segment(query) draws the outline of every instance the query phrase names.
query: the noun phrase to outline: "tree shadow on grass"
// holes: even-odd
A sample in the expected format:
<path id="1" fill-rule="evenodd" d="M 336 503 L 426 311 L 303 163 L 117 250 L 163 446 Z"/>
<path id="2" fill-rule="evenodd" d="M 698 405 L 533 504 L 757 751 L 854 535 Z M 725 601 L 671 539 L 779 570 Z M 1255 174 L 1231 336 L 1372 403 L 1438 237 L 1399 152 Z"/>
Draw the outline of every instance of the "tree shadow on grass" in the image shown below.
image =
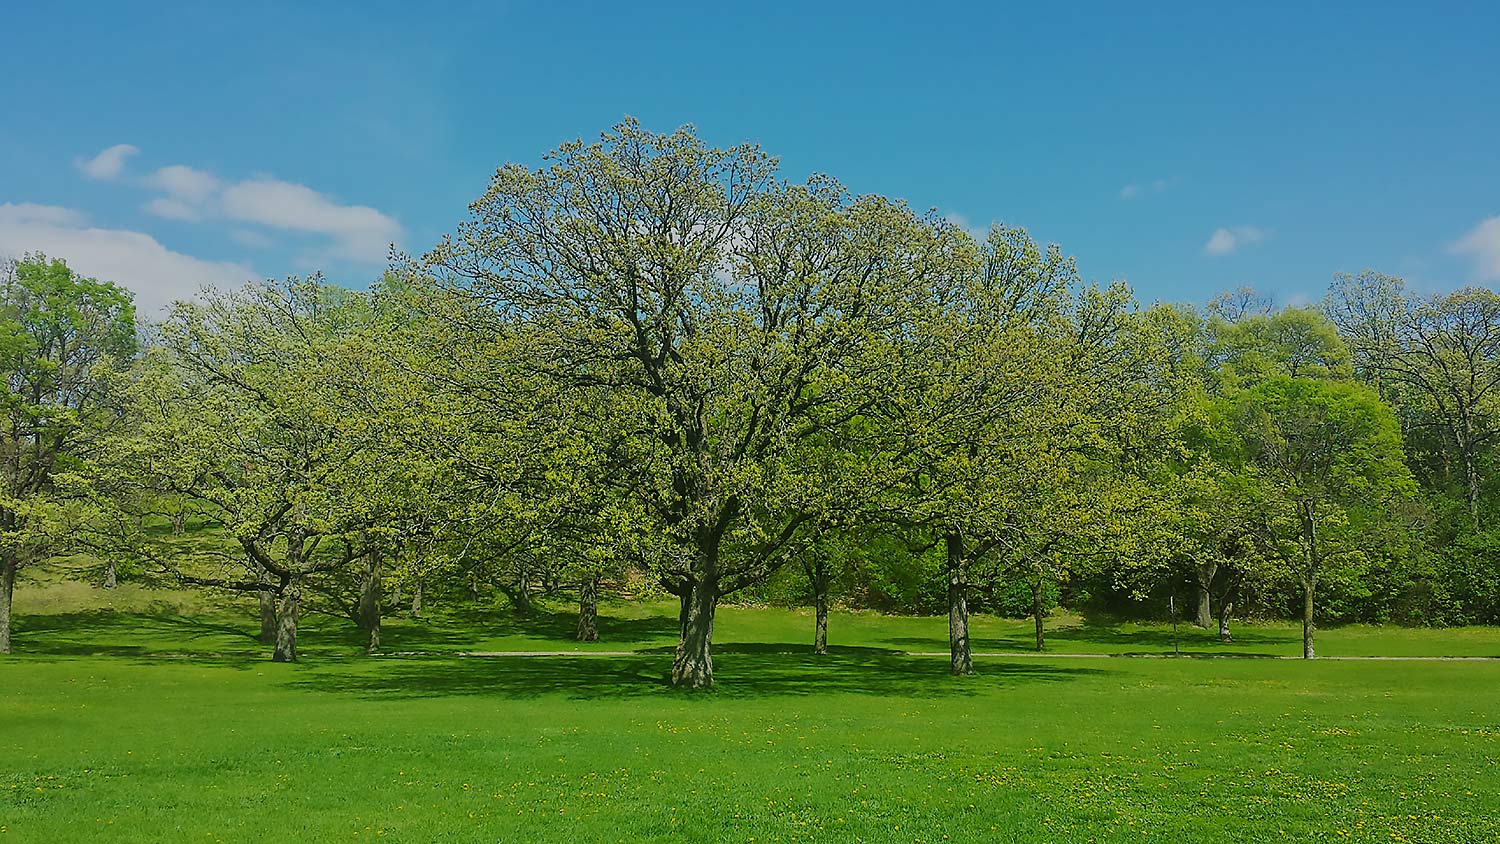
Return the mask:
<path id="1" fill-rule="evenodd" d="M 486 640 L 499 637 L 515 636 L 554 644 L 559 648 L 576 645 L 577 612 L 553 611 L 538 608 L 528 615 L 517 615 L 502 609 L 472 605 L 467 607 L 445 608 L 421 620 L 404 618 L 387 626 L 382 637 L 382 649 L 390 651 L 417 651 L 443 649 L 474 648 Z M 631 649 L 640 643 L 658 641 L 664 638 L 675 639 L 678 630 L 676 619 L 657 616 L 638 618 L 615 616 L 601 612 L 598 621 L 601 647 L 617 642 L 620 649 Z"/>
<path id="2" fill-rule="evenodd" d="M 188 617 L 171 611 L 127 612 L 106 609 L 24 616 L 17 619 L 17 651 L 22 653 L 57 656 L 105 655 L 110 656 L 148 656 L 154 654 L 168 655 L 200 646 L 221 650 L 225 644 L 235 647 L 257 642 L 253 633 L 241 627 L 205 619 Z"/>
<path id="3" fill-rule="evenodd" d="M 724 699 L 847 694 L 924 698 L 972 695 L 987 690 L 1026 683 L 1064 681 L 1107 672 L 1094 668 L 1034 664 L 985 662 L 974 677 L 950 678 L 942 661 L 904 656 L 872 649 L 818 655 L 779 650 L 751 652 L 743 644 L 735 651 L 718 651 L 715 656 L 715 689 L 710 693 L 692 694 L 672 689 L 666 679 L 672 663 L 667 653 L 622 657 L 585 657 L 563 656 L 385 660 L 377 670 L 363 672 L 315 671 L 292 682 L 292 686 L 313 691 L 350 694 L 372 699 L 428 698 L 470 695 L 519 699 L 556 695 L 576 700 L 658 697 Z"/>

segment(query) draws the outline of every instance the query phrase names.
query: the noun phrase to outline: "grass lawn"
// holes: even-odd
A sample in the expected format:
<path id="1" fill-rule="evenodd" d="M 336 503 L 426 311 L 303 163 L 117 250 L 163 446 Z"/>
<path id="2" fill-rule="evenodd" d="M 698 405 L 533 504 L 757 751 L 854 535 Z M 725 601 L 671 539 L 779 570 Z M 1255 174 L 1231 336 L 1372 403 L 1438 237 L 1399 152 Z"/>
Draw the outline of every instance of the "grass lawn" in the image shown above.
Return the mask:
<path id="1" fill-rule="evenodd" d="M 561 611 L 523 622 L 466 609 L 426 623 L 392 622 L 385 638 L 393 650 L 424 650 L 425 655 L 358 657 L 355 635 L 336 619 L 310 619 L 301 665 L 272 665 L 252 640 L 249 608 L 130 587 L 106 595 L 77 584 L 53 583 L 18 593 L 18 654 L 0 662 L 0 842 L 245 841 L 1018 841 L 1500 841 L 1500 663 L 980 658 L 975 678 L 947 678 L 945 658 L 904 656 L 896 651 L 944 650 L 944 621 L 838 613 L 831 629 L 836 652 L 820 659 L 806 653 L 810 618 L 783 610 L 725 608 L 718 630 L 717 691 L 689 696 L 664 687 L 674 621 L 663 606 L 610 606 L 603 621 L 604 649 L 648 649 L 625 657 L 466 658 L 456 650 L 566 649 L 572 621 Z M 1420 631 L 1356 628 L 1324 631 L 1322 653 L 1500 654 L 1497 630 Z M 1169 631 L 1153 625 L 1100 626 L 1065 618 L 1048 640 L 1060 651 L 1159 652 Z M 1235 647 L 1245 653 L 1296 654 L 1295 627 L 1243 627 Z M 974 636 L 981 651 L 1025 648 L 1028 623 L 980 618 Z M 1183 630 L 1189 649 L 1216 649 L 1206 636 Z"/>

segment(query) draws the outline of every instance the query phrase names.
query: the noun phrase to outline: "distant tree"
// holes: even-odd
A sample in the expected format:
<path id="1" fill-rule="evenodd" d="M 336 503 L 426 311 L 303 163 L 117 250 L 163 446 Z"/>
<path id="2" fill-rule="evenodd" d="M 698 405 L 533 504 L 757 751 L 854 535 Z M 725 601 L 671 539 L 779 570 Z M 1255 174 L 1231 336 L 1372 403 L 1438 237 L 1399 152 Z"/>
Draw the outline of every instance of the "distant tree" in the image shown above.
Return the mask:
<path id="1" fill-rule="evenodd" d="M 99 441 L 121 419 L 106 387 L 129 362 L 136 350 L 135 315 L 130 294 L 113 284 L 79 276 L 62 261 L 35 254 L 0 266 L 0 370 L 5 374 L 0 396 L 4 424 L 0 431 L 0 589 L 0 653 L 10 653 L 12 603 L 17 573 L 22 567 L 55 551 L 68 538 L 61 531 L 67 494 L 59 490 L 59 479 L 95 458 Z"/>
<path id="2" fill-rule="evenodd" d="M 371 311 L 365 298 L 314 279 L 251 285 L 234 293 L 206 293 L 201 302 L 180 303 L 161 328 L 161 342 L 136 390 L 133 410 L 140 423 L 132 452 L 123 458 L 151 475 L 153 485 L 171 501 L 187 499 L 224 542 L 190 552 L 164 545 L 143 545 L 140 551 L 187 583 L 261 595 L 264 622 L 273 621 L 274 661 L 296 661 L 299 620 L 310 579 L 364 562 L 366 582 L 378 577 L 381 529 L 393 507 L 389 501 L 405 492 L 404 461 L 390 451 L 380 423 L 349 400 L 350 387 L 370 387 L 365 375 L 374 364 Z"/>
<path id="3" fill-rule="evenodd" d="M 1370 388 L 1350 382 L 1333 382 L 1303 378 L 1276 377 L 1221 402 L 1221 414 L 1236 458 L 1244 460 L 1244 493 L 1254 511 L 1254 538 L 1264 556 L 1277 562 L 1302 589 L 1304 658 L 1314 658 L 1315 593 L 1321 581 L 1333 576 L 1349 576 L 1365 567 L 1381 534 L 1371 528 L 1396 510 L 1396 504 L 1414 492 L 1414 483 L 1403 461 L 1400 430 L 1392 412 Z"/>

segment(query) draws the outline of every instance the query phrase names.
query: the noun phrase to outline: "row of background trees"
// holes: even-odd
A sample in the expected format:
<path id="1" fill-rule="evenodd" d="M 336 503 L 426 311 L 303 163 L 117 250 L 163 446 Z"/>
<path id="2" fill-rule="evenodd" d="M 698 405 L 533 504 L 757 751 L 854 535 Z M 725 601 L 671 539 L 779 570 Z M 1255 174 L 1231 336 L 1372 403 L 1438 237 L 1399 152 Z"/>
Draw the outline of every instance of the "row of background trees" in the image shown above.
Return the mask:
<path id="1" fill-rule="evenodd" d="M 1071 259 L 1013 227 L 995 226 L 985 239 L 881 196 L 853 196 L 826 176 L 789 184 L 756 146 L 710 149 L 689 129 L 656 135 L 627 120 L 596 142 L 564 144 L 539 168 L 503 166 L 458 230 L 421 258 L 401 256 L 367 294 L 305 278 L 206 293 L 139 328 L 127 294 L 38 255 L 12 263 L 2 277 L 6 429 L 0 436 L 0 649 L 10 649 L 10 605 L 17 570 L 50 555 L 88 550 L 101 560 L 107 585 L 122 571 L 166 571 L 186 584 L 256 595 L 275 660 L 295 660 L 299 616 L 308 604 L 341 612 L 379 647 L 380 618 L 398 602 L 496 587 L 523 613 L 537 595 L 567 593 L 579 601 L 579 638 L 596 638 L 600 594 L 627 581 L 677 597 L 682 631 L 671 678 L 680 687 L 711 686 L 713 613 L 731 595 L 813 604 L 815 649 L 826 649 L 829 604 L 948 614 L 953 673 L 970 672 L 969 609 L 1034 616 L 1038 649 L 1053 606 L 1157 616 L 1170 596 L 1227 639 L 1236 614 L 1302 617 L 1305 656 L 1313 657 L 1315 620 L 1456 624 L 1500 622 L 1500 536 L 1493 532 L 1496 392 L 1500 390 L 1500 296 L 1480 288 L 1421 298 L 1381 273 L 1337 277 L 1320 307 L 1275 309 L 1246 289 L 1194 306 L 1137 303 L 1126 286 L 1086 284 Z"/>

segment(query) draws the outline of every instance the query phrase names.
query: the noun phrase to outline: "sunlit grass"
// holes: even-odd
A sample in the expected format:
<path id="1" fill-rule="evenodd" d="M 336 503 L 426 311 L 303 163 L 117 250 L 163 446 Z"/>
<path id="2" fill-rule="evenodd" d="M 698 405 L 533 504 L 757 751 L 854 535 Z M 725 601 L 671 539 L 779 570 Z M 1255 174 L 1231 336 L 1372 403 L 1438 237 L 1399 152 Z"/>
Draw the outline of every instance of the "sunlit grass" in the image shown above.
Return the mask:
<path id="1" fill-rule="evenodd" d="M 554 605 L 525 620 L 497 607 L 438 603 L 430 620 L 392 619 L 386 632 L 390 650 L 425 653 L 364 658 L 348 621 L 310 616 L 300 665 L 273 665 L 255 640 L 252 602 L 131 586 L 115 592 L 32 579 L 18 596 L 18 653 L 0 664 L 0 842 L 315 841 L 1104 841 L 1259 842 L 1268 840 L 1478 842 L 1500 839 L 1494 794 L 1500 794 L 1500 663 L 1017 658 L 979 658 L 975 678 L 946 677 L 946 659 L 899 652 L 944 649 L 944 620 L 842 612 L 833 619 L 833 654 L 811 655 L 809 613 L 727 606 L 720 615 L 717 691 L 688 696 L 664 685 L 675 622 L 669 603 L 607 606 L 600 649 L 646 650 L 629 656 L 460 658 L 456 650 L 573 649 L 568 608 Z M 1349 628 L 1324 631 L 1325 652 L 1500 653 L 1496 631 Z M 1162 625 L 1091 625 L 1069 617 L 1053 619 L 1052 647 L 1081 652 L 1171 651 Z M 980 617 L 975 628 L 977 650 L 1025 647 L 1030 623 Z M 1291 625 L 1260 625 L 1239 632 L 1242 652 L 1296 653 L 1297 630 Z M 1216 649 L 1206 632 L 1181 629 L 1189 648 Z"/>

